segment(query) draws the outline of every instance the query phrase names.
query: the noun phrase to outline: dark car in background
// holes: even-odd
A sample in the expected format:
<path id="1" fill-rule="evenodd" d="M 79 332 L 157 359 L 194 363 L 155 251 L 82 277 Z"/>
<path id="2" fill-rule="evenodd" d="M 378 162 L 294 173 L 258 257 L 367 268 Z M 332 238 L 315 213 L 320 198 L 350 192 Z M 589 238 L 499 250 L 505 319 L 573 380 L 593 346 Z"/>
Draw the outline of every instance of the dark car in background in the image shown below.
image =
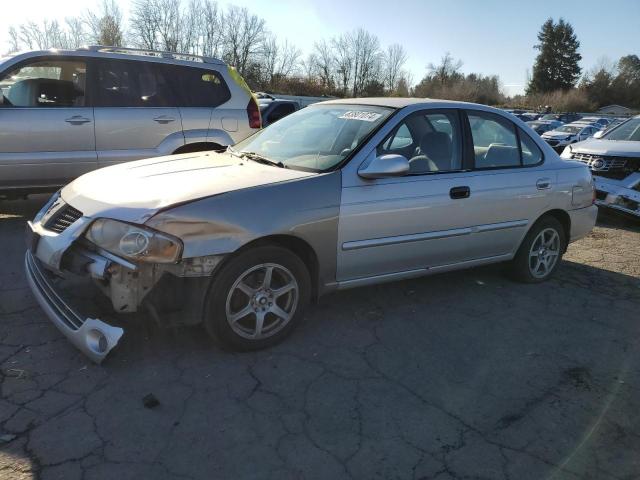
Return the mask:
<path id="1" fill-rule="evenodd" d="M 275 122 L 300 109 L 301 108 L 299 103 L 291 100 L 273 99 L 265 100 L 259 99 L 259 106 L 261 114 L 263 128 Z"/>

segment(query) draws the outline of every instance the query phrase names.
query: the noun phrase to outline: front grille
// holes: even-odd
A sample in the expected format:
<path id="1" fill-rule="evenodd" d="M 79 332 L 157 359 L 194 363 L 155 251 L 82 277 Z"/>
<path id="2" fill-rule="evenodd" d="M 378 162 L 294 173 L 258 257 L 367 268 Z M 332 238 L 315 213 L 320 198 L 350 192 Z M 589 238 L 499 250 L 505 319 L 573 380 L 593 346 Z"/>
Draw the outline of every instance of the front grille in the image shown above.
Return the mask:
<path id="1" fill-rule="evenodd" d="M 62 233 L 71 225 L 76 221 L 83 216 L 82 212 L 67 204 L 65 204 L 58 209 L 46 222 L 44 225 L 45 229 L 53 231 L 57 233 Z"/>
<path id="2" fill-rule="evenodd" d="M 571 158 L 580 161 L 588 165 L 593 172 L 606 172 L 616 170 L 624 170 L 627 164 L 627 159 L 622 157 L 604 156 L 600 155 L 577 153 L 573 153 Z"/>
<path id="3" fill-rule="evenodd" d="M 596 190 L 596 199 L 599 200 L 603 201 L 605 200 L 607 196 L 607 192 L 598 190 Z"/>
<path id="4" fill-rule="evenodd" d="M 554 140 L 546 140 L 547 143 L 551 146 L 556 146 L 559 142 L 560 141 Z"/>

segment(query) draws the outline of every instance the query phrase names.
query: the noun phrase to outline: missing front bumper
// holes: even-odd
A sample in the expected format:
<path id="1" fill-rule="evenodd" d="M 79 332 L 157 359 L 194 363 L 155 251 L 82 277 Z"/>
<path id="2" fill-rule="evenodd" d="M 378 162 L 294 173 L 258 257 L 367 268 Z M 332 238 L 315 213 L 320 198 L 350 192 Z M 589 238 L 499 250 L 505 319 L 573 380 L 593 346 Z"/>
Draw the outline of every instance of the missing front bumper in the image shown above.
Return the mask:
<path id="1" fill-rule="evenodd" d="M 640 172 L 636 172 L 621 180 L 617 180 L 594 175 L 594 179 L 596 190 L 596 205 L 620 211 L 640 218 L 640 190 L 638 190 L 640 183 Z"/>
<path id="2" fill-rule="evenodd" d="M 66 336 L 69 341 L 96 363 L 100 363 L 117 344 L 123 333 L 123 328 L 114 327 L 94 318 L 84 318 L 74 311 L 55 290 L 48 280 L 45 272 L 31 252 L 27 251 L 25 255 L 25 271 L 29 285 L 36 299 L 44 311 L 57 328 Z"/>

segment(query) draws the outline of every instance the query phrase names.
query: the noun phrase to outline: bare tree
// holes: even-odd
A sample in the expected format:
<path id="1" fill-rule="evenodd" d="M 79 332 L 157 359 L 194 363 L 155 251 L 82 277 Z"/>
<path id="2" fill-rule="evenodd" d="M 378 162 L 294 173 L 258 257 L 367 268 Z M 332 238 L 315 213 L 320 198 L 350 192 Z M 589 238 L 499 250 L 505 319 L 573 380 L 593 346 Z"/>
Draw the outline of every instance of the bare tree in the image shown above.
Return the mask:
<path id="1" fill-rule="evenodd" d="M 347 37 L 353 62 L 352 95 L 357 96 L 364 90 L 366 85 L 371 82 L 377 80 L 377 75 L 380 65 L 380 49 L 378 37 L 361 28 L 347 35 Z"/>
<path id="2" fill-rule="evenodd" d="M 134 44 L 139 47 L 150 49 L 157 49 L 157 25 L 156 14 L 153 10 L 154 4 L 153 0 L 134 0 L 131 7 L 130 26 L 130 30 L 133 37 Z"/>
<path id="3" fill-rule="evenodd" d="M 95 13 L 88 9 L 85 15 L 85 23 L 89 30 L 90 41 L 100 45 L 117 46 L 124 46 L 124 30 L 122 14 L 119 7 L 114 0 L 103 0 L 99 12 Z"/>
<path id="4" fill-rule="evenodd" d="M 8 53 L 16 52 L 20 50 L 20 41 L 19 34 L 15 27 L 11 26 L 8 31 L 9 41 L 9 49 Z"/>
<path id="5" fill-rule="evenodd" d="M 216 57 L 220 56 L 222 52 L 223 42 L 223 38 L 221 17 L 221 13 L 216 2 L 212 0 L 204 0 L 201 6 L 201 14 L 200 18 L 202 23 L 201 34 L 202 41 L 201 54 Z"/>
<path id="6" fill-rule="evenodd" d="M 446 52 L 442 58 L 440 64 L 436 65 L 430 62 L 427 67 L 430 75 L 439 81 L 443 85 L 451 79 L 460 75 L 459 71 L 463 64 L 462 60 L 455 60 L 449 52 Z"/>
<path id="7" fill-rule="evenodd" d="M 241 75 L 246 75 L 250 61 L 255 61 L 261 50 L 262 43 L 265 35 L 265 21 L 256 15 L 250 13 L 246 8 L 240 8 L 236 6 L 230 6 L 224 16 L 225 33 L 224 40 L 225 58 L 229 64 L 236 67 Z"/>
<path id="8" fill-rule="evenodd" d="M 407 55 L 403 46 L 399 44 L 393 44 L 388 46 L 384 54 L 383 63 L 383 83 L 388 92 L 393 93 L 398 89 L 398 85 L 404 73 L 403 68 L 407 60 Z"/>
<path id="9" fill-rule="evenodd" d="M 340 83 L 343 95 L 347 94 L 348 85 L 352 76 L 352 72 L 354 61 L 351 53 L 349 40 L 347 35 L 342 35 L 331 40 L 331 43 L 334 54 L 334 64 L 337 77 Z"/>
<path id="10" fill-rule="evenodd" d="M 313 60 L 315 64 L 315 70 L 321 82 L 324 87 L 332 87 L 334 83 L 333 79 L 336 66 L 336 56 L 332 50 L 332 44 L 328 43 L 324 40 L 314 43 L 314 49 Z"/>

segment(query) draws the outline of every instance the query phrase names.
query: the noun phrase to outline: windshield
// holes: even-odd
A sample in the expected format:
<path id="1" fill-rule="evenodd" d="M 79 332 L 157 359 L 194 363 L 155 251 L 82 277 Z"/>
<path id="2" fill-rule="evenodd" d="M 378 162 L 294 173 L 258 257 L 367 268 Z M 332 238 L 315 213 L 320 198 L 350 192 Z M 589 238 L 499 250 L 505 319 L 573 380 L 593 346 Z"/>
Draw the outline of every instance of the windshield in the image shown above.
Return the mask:
<path id="1" fill-rule="evenodd" d="M 640 116 L 629 120 L 623 123 L 606 133 L 602 138 L 609 140 L 632 141 L 640 141 Z"/>
<path id="2" fill-rule="evenodd" d="M 361 145 L 368 135 L 384 122 L 393 111 L 389 108 L 364 105 L 329 105 L 312 105 L 290 115 L 239 143 L 233 147 L 236 151 L 256 154 L 274 162 L 280 162 L 286 167 L 317 171 L 325 171 L 337 165 Z"/>
<path id="3" fill-rule="evenodd" d="M 554 120 L 556 119 L 556 115 L 554 114 L 547 114 L 542 117 L 542 120 Z"/>
<path id="4" fill-rule="evenodd" d="M 577 126 L 563 126 L 555 130 L 556 132 L 571 133 L 577 133 L 581 131 L 583 127 Z"/>

